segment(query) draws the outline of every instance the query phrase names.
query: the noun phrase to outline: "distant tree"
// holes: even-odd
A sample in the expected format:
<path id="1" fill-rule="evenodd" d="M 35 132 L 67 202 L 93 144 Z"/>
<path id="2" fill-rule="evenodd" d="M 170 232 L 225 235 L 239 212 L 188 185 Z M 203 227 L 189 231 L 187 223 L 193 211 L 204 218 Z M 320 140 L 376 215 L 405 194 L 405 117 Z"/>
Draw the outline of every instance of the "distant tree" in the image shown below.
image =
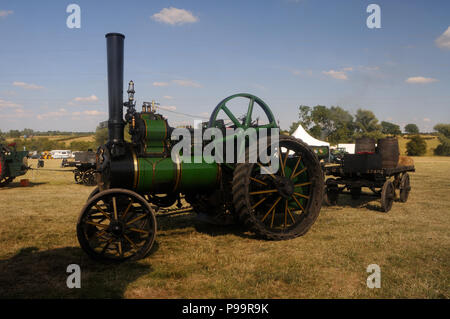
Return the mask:
<path id="1" fill-rule="evenodd" d="M 351 142 L 353 138 L 354 127 L 353 116 L 347 111 L 338 106 L 332 106 L 329 111 L 330 122 L 328 122 L 329 128 L 328 141 L 335 144 L 340 143 Z"/>
<path id="2" fill-rule="evenodd" d="M 367 137 L 379 138 L 383 137 L 383 133 L 381 131 L 382 128 L 373 112 L 369 110 L 358 109 L 355 116 L 355 132 L 354 137 L 369 136 Z"/>
<path id="3" fill-rule="evenodd" d="M 427 147 L 425 140 L 419 135 L 414 135 L 406 145 L 407 153 L 410 156 L 420 156 L 425 154 L 426 152 L 426 145 Z"/>
<path id="4" fill-rule="evenodd" d="M 33 135 L 34 134 L 34 130 L 27 128 L 26 128 L 21 132 L 21 136 L 22 135 L 29 137 Z"/>
<path id="5" fill-rule="evenodd" d="M 415 124 L 409 123 L 411 124 L 407 124 L 404 128 L 404 131 L 409 134 L 419 134 L 419 129 L 417 125 Z"/>
<path id="6" fill-rule="evenodd" d="M 291 135 L 292 135 L 298 127 L 300 124 L 300 123 L 298 120 L 297 122 L 293 122 L 289 128 L 288 132 L 290 136 Z"/>
<path id="7" fill-rule="evenodd" d="M 396 135 L 400 135 L 401 133 L 401 131 L 400 126 L 389 122 L 383 121 L 381 122 L 382 132 L 383 134 Z"/>
<path id="8" fill-rule="evenodd" d="M 5 135 L 0 129 L 0 143 L 5 143 L 6 139 L 5 141 Z"/>
<path id="9" fill-rule="evenodd" d="M 21 136 L 21 134 L 19 130 L 10 130 L 9 132 L 9 136 L 12 138 L 17 138 Z"/>
<path id="10" fill-rule="evenodd" d="M 436 148 L 433 153 L 436 155 L 446 156 L 450 156 L 450 124 L 439 124 L 435 125 L 434 130 L 438 132 L 438 138 L 440 142 L 440 143 Z"/>

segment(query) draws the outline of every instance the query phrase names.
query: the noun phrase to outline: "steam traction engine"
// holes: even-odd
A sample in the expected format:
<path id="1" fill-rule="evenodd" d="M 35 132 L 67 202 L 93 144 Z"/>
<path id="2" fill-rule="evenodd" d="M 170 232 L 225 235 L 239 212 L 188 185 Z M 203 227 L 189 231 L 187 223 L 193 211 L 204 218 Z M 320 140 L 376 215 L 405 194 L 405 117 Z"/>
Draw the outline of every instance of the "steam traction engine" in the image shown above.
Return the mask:
<path id="1" fill-rule="evenodd" d="M 80 214 L 77 226 L 77 235 L 81 246 L 90 257 L 105 262 L 117 262 L 144 257 L 150 250 L 154 242 L 157 228 L 154 207 L 169 207 L 182 195 L 198 214 L 205 216 L 214 223 L 225 224 L 238 221 L 261 237 L 273 240 L 289 239 L 305 234 L 317 218 L 321 206 L 324 184 L 322 171 L 316 155 L 301 141 L 289 136 L 279 135 L 278 143 L 267 139 L 266 153 L 272 153 L 278 167 L 278 171 L 270 173 L 264 163 L 221 163 L 201 157 L 190 161 L 172 160 L 171 153 L 175 142 L 171 140 L 172 129 L 162 115 L 158 114 L 152 104 L 144 102 L 141 113 L 136 111 L 134 95 L 134 82 L 130 82 L 128 88 L 128 101 L 123 103 L 123 53 L 124 35 L 110 32 L 106 35 L 107 43 L 108 84 L 109 100 L 108 142 L 97 150 L 96 162 L 97 188 L 89 197 Z M 206 128 L 216 128 L 224 132 L 223 138 L 214 142 L 225 143 L 230 137 L 225 134 L 227 128 L 217 115 L 222 111 L 231 122 L 230 128 L 253 129 L 258 133 L 263 128 L 277 128 L 276 120 L 268 106 L 258 97 L 244 93 L 231 96 L 221 101 L 213 111 Z M 227 102 L 236 98 L 248 99 L 247 114 L 239 120 L 227 106 Z M 269 124 L 259 125 L 251 119 L 256 107 L 261 108 Z M 131 142 L 124 141 L 124 127 L 128 124 Z M 124 121 L 123 110 L 124 105 L 127 109 Z M 248 153 L 251 148 L 248 144 L 244 152 Z"/>

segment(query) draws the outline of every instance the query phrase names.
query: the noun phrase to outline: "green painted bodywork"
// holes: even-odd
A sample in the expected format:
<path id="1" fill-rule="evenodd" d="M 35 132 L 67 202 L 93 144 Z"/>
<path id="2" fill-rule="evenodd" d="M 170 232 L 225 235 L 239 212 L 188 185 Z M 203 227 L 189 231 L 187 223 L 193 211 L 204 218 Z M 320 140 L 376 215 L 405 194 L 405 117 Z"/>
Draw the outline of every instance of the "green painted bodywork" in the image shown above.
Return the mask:
<path id="1" fill-rule="evenodd" d="M 144 121 L 145 127 L 145 148 L 144 152 L 149 155 L 162 154 L 164 153 L 166 145 L 166 141 L 168 137 L 168 130 L 166 121 L 162 119 L 151 119 L 150 115 L 146 113 L 142 113 L 140 118 Z"/>
<path id="2" fill-rule="evenodd" d="M 13 149 L 5 150 L 0 143 L 0 150 L 3 149 L 2 153 L 5 160 L 5 168 L 1 168 L 5 170 L 4 174 L 3 172 L 4 177 L 15 177 L 20 176 L 25 174 L 27 170 L 26 165 L 24 162 L 24 158 L 27 156 L 28 152 L 26 151 L 17 151 Z"/>
<path id="3" fill-rule="evenodd" d="M 138 157 L 138 162 L 137 183 L 136 190 L 140 192 L 152 192 L 161 193 L 175 191 L 198 190 L 211 188 L 216 186 L 220 179 L 220 166 L 216 163 L 207 163 L 204 158 L 192 156 L 191 163 L 184 162 L 174 163 L 170 157 L 164 158 Z M 202 161 L 196 164 L 194 160 Z"/>

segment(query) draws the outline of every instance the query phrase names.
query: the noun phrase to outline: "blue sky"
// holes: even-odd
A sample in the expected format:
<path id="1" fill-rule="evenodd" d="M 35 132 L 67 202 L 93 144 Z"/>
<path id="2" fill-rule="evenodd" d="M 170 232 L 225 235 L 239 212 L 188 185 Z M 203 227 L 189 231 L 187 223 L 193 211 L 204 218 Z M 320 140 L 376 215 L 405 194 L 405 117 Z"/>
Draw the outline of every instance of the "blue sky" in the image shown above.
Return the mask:
<path id="1" fill-rule="evenodd" d="M 107 119 L 106 44 L 104 33 L 119 32 L 125 34 L 125 84 L 131 79 L 135 81 L 137 104 L 154 99 L 166 108 L 207 118 L 219 101 L 233 93 L 246 92 L 259 96 L 269 105 L 282 128 L 286 128 L 298 118 L 298 105 L 338 105 L 353 113 L 359 108 L 371 109 L 379 119 L 400 124 L 415 123 L 424 131 L 431 131 L 436 122 L 450 123 L 450 28 L 450 1 L 321 1 L 317 0 L 231 1 L 0 1 L 0 10 L 0 130 L 18 129 L 93 131 L 99 122 Z M 372 2 L 381 7 L 381 29 L 370 29 L 366 27 L 367 7 Z M 72 2 L 81 7 L 81 29 L 68 29 L 66 8 Z M 191 119 L 162 110 L 172 126 L 185 123 Z"/>

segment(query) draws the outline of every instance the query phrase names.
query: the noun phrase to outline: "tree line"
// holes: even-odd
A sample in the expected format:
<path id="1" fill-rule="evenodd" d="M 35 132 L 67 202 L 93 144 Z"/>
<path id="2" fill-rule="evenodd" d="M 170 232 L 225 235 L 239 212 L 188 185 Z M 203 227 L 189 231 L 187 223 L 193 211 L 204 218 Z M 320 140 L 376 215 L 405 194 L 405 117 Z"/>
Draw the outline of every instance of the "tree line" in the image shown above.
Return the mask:
<path id="1" fill-rule="evenodd" d="M 291 135 L 300 124 L 313 137 L 330 142 L 331 144 L 346 143 L 353 143 L 356 138 L 364 136 L 371 137 L 376 139 L 388 136 L 397 136 L 403 134 L 400 126 L 394 123 L 383 121 L 380 122 L 372 111 L 363 109 L 358 109 L 354 115 L 339 106 L 333 106 L 329 107 L 322 105 L 317 105 L 313 107 L 304 105 L 300 105 L 298 114 L 299 120 L 292 123 L 288 131 Z M 402 130 L 407 134 L 413 135 L 408 143 L 411 148 L 407 150 L 410 155 L 423 155 L 426 151 L 426 141 L 419 135 L 420 131 L 417 125 L 413 123 L 408 123 Z M 450 155 L 450 124 L 439 124 L 434 127 L 441 144 L 433 151 L 437 155 Z"/>

